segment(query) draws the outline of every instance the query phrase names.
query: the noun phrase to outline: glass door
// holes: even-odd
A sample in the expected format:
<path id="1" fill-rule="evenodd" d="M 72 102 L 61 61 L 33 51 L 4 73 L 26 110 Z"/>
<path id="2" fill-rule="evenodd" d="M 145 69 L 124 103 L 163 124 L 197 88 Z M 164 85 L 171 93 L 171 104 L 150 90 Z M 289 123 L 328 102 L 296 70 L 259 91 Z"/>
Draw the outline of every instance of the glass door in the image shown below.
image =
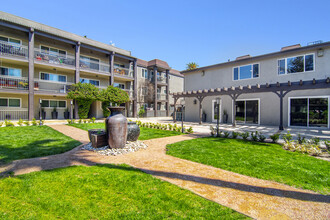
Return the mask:
<path id="1" fill-rule="evenodd" d="M 212 100 L 212 122 L 217 122 L 218 114 L 218 106 L 216 100 Z M 220 115 L 219 122 L 221 122 L 221 103 L 220 101 L 219 108 L 219 113 Z"/>
<path id="2" fill-rule="evenodd" d="M 236 101 L 236 122 L 240 123 L 257 124 L 259 123 L 259 101 L 257 100 L 243 100 L 239 101 Z"/>

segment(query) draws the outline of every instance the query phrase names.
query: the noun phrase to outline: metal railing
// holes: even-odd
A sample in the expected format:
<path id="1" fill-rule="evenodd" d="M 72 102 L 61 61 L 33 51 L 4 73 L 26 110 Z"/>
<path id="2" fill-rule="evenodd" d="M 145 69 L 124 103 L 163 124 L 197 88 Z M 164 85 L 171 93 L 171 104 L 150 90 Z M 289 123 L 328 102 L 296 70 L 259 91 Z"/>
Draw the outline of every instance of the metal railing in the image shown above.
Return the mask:
<path id="1" fill-rule="evenodd" d="M 19 77 L 12 77 L 0 76 L 0 88 L 7 88 L 20 89 L 27 90 L 28 88 L 28 82 L 27 78 Z"/>
<path id="2" fill-rule="evenodd" d="M 167 94 L 162 94 L 158 93 L 157 96 L 157 100 L 166 100 L 167 98 Z"/>
<path id="3" fill-rule="evenodd" d="M 127 69 L 129 68 L 118 67 L 114 67 L 114 74 L 126 76 L 130 77 L 134 77 L 134 71 Z"/>
<path id="4" fill-rule="evenodd" d="M 48 82 L 43 80 L 35 79 L 35 90 L 40 91 L 50 92 L 53 93 L 67 93 L 69 90 L 72 83 L 68 83 L 64 84 L 53 82 Z"/>
<path id="5" fill-rule="evenodd" d="M 92 61 L 88 61 L 84 59 L 80 58 L 80 68 L 94 71 L 101 72 L 109 73 L 110 71 L 110 65 L 104 62 L 100 61 L 101 62 Z"/>
<path id="6" fill-rule="evenodd" d="M 166 117 L 167 115 L 167 111 L 165 110 L 158 110 L 157 113 L 157 117 Z"/>
<path id="7" fill-rule="evenodd" d="M 4 41 L 0 41 L 0 54 L 3 55 L 8 55 L 12 56 L 21 57 L 27 58 L 28 56 L 28 47 L 24 45 L 21 45 L 8 42 Z"/>
<path id="8" fill-rule="evenodd" d="M 163 76 L 157 76 L 157 83 L 167 83 L 167 78 Z"/>
<path id="9" fill-rule="evenodd" d="M 64 65 L 75 66 L 75 56 L 72 54 L 61 55 L 51 54 L 47 53 L 49 52 L 44 51 L 39 48 L 35 48 L 35 53 L 34 58 L 37 62 L 38 61 L 51 64 L 55 64 Z"/>
<path id="10" fill-rule="evenodd" d="M 26 120 L 28 119 L 28 110 L 26 109 L 16 109 L 10 110 L 0 109 L 0 121 L 9 120 L 17 120 L 21 119 Z"/>

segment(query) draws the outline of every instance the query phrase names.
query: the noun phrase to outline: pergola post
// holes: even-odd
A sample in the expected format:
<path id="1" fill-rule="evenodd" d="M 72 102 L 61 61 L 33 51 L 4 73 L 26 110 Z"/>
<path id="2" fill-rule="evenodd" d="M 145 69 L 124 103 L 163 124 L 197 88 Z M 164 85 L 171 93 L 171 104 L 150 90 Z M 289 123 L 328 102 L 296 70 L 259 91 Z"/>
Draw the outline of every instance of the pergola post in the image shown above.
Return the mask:
<path id="1" fill-rule="evenodd" d="M 199 101 L 199 124 L 202 124 L 202 102 L 204 98 L 204 96 L 198 96 L 197 98 Z"/>
<path id="2" fill-rule="evenodd" d="M 283 99 L 288 92 L 291 92 L 289 91 L 284 92 L 283 90 L 280 90 L 277 92 L 278 91 L 274 92 L 280 99 L 280 117 L 279 130 L 284 130 L 283 121 Z"/>
<path id="3" fill-rule="evenodd" d="M 233 111 L 232 126 L 235 127 L 236 127 L 236 100 L 240 94 L 232 94 L 229 96 L 231 96 L 233 103 Z"/>
<path id="4" fill-rule="evenodd" d="M 173 117 L 173 121 L 175 124 L 176 120 L 176 105 L 178 98 L 176 97 L 174 97 L 174 106 Z"/>

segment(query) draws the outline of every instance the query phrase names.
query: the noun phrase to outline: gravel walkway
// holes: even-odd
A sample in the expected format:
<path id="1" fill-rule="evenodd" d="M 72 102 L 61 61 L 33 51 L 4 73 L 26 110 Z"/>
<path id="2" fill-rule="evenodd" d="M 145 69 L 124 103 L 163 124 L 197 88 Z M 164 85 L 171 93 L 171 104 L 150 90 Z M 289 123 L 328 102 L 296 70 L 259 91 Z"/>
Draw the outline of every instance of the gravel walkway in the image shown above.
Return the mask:
<path id="1" fill-rule="evenodd" d="M 81 150 L 81 146 L 63 154 L 39 158 L 16 161 L 4 168 L 0 168 L 0 171 L 14 171 L 16 175 L 47 169 L 77 165 L 93 165 L 98 163 L 127 164 L 139 169 L 156 177 L 174 184 L 191 191 L 201 196 L 254 218 L 259 219 L 330 219 L 330 196 L 321 195 L 311 191 L 297 189 L 283 184 L 257 179 L 201 164 L 169 156 L 165 154 L 167 144 L 173 143 L 184 140 L 192 139 L 198 137 L 195 135 L 182 135 L 143 141 L 148 145 L 148 149 L 142 149 L 133 153 L 116 156 L 103 156 L 91 151 Z M 70 126 L 62 125 L 51 125 L 49 126 L 85 144 L 89 142 L 87 132 Z"/>

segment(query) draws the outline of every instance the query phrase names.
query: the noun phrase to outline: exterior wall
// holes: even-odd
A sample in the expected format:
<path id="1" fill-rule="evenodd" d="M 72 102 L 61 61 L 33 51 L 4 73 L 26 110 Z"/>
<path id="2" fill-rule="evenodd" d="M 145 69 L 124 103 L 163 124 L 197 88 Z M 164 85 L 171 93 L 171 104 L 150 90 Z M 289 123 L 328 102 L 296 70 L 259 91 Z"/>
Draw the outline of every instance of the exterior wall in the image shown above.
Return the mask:
<path id="1" fill-rule="evenodd" d="M 58 113 L 58 119 L 64 119 L 64 113 L 67 109 L 68 107 L 70 111 L 70 101 L 68 100 L 64 97 L 56 96 L 58 97 L 39 95 L 35 95 L 34 104 L 34 110 L 35 108 L 34 117 L 37 119 L 39 119 L 39 112 L 40 106 L 39 99 L 46 100 L 57 100 L 66 101 L 66 107 L 64 108 L 56 108 L 56 109 Z M 51 114 L 54 108 L 52 107 L 46 107 L 44 109 L 46 113 L 46 119 L 52 119 Z"/>
<path id="2" fill-rule="evenodd" d="M 175 75 L 170 74 L 169 85 L 169 93 L 171 93 L 182 92 L 184 89 L 184 77 L 180 77 Z M 170 94 L 169 101 L 170 105 L 172 105 L 174 104 L 174 100 L 172 96 Z"/>

